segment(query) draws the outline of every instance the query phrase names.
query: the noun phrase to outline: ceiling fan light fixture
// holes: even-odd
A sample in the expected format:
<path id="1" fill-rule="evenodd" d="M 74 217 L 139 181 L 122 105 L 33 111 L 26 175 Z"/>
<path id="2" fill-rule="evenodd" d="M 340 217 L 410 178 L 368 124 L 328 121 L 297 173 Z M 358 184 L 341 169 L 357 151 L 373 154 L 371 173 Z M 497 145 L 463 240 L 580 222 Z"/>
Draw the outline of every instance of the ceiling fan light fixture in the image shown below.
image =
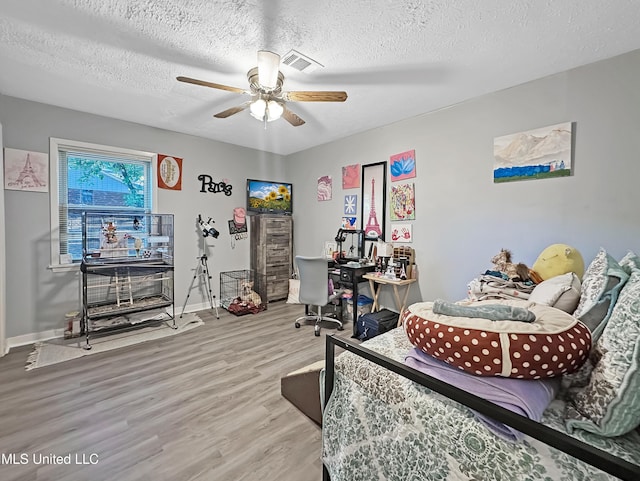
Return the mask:
<path id="1" fill-rule="evenodd" d="M 177 76 L 178 81 L 241 94 L 250 95 L 251 99 L 241 104 L 216 113 L 213 117 L 223 119 L 249 109 L 251 116 L 263 123 L 266 130 L 267 123 L 282 118 L 295 127 L 302 126 L 306 122 L 286 106 L 287 102 L 344 102 L 347 98 L 346 92 L 338 91 L 291 91 L 283 90 L 284 75 L 279 70 L 280 58 L 278 54 L 263 49 L 257 53 L 258 65 L 247 71 L 248 89 L 244 89 L 183 76 Z M 302 61 L 309 63 L 312 59 L 295 60 L 302 55 L 293 51 L 296 55 L 290 54 L 284 59 L 297 69 Z"/>
<path id="2" fill-rule="evenodd" d="M 249 108 L 251 116 L 252 116 L 258 120 L 263 121 L 264 117 L 267 106 L 267 102 L 263 99 L 258 99 L 251 103 Z"/>
<path id="3" fill-rule="evenodd" d="M 262 50 L 257 52 L 258 79 L 259 83 L 263 88 L 272 90 L 276 88 L 277 84 L 279 71 L 280 57 L 278 54 L 265 50 Z"/>
<path id="4" fill-rule="evenodd" d="M 265 101 L 264 99 L 260 98 L 250 104 L 249 108 L 251 116 L 260 121 L 264 121 L 266 115 L 266 121 L 270 122 L 279 119 L 282 115 L 284 111 L 284 106 L 279 102 L 272 100 Z"/>
<path id="5" fill-rule="evenodd" d="M 284 109 L 283 105 L 279 102 L 273 100 L 269 100 L 267 104 L 266 115 L 267 113 L 267 120 L 270 122 L 278 119 L 283 115 Z"/>

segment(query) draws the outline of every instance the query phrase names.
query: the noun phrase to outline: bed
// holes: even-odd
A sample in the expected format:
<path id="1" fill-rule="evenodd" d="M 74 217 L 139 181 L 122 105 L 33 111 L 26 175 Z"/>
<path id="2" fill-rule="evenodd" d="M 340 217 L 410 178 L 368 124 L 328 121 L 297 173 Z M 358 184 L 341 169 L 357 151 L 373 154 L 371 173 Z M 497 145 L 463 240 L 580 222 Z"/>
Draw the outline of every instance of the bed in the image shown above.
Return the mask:
<path id="1" fill-rule="evenodd" d="M 327 335 L 326 369 L 321 377 L 324 401 L 322 443 L 323 479 L 335 481 L 380 480 L 397 481 L 458 480 L 579 480 L 640 479 L 640 433 L 637 427 L 617 436 L 605 431 L 610 426 L 589 423 L 578 415 L 567 422 L 568 413 L 573 412 L 567 401 L 567 390 L 561 388 L 542 413 L 539 422 L 518 414 L 406 365 L 404 360 L 414 347 L 404 329 L 400 327 L 361 344 Z M 639 347 L 640 267 L 621 282 L 583 283 L 582 296 L 587 290 L 592 307 L 608 312 L 607 320 L 611 325 L 611 335 L 599 325 L 589 327 L 599 334 L 595 349 L 604 360 L 620 349 L 614 342 L 625 342 L 636 362 L 633 369 L 626 369 L 636 378 Z M 590 368 L 591 380 L 577 389 L 585 390 L 602 375 L 616 384 L 633 388 L 631 404 L 619 403 L 626 413 L 637 414 L 639 407 L 636 379 L 631 379 L 628 372 L 620 373 L 610 368 L 601 373 L 603 361 Z M 517 440 L 508 440 L 487 427 L 486 418 L 516 430 L 520 435 Z M 603 292 L 609 290 L 607 309 L 602 309 Z M 336 347 L 346 350 L 336 357 Z M 603 272 L 612 273 L 610 262 Z M 614 297 L 610 292 L 615 283 L 617 291 Z M 588 305 L 581 301 L 582 312 Z"/>

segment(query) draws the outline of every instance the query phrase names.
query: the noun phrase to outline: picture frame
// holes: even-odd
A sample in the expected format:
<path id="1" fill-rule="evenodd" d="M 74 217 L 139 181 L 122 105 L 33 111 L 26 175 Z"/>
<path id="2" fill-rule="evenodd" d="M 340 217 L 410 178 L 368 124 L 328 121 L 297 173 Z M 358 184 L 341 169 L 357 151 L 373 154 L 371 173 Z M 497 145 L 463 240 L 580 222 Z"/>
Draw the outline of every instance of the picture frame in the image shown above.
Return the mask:
<path id="1" fill-rule="evenodd" d="M 390 156 L 390 167 L 391 181 L 393 182 L 416 177 L 416 165 L 415 150 L 411 150 Z"/>
<path id="2" fill-rule="evenodd" d="M 361 217 L 360 215 L 362 229 L 365 233 L 365 240 L 375 240 L 380 239 L 384 240 L 386 213 L 386 183 L 387 161 L 374 163 L 361 166 L 362 173 L 361 192 Z"/>
<path id="3" fill-rule="evenodd" d="M 410 223 L 397 223 L 392 225 L 391 232 L 391 238 L 392 242 L 397 243 L 413 243 L 412 224 Z"/>
<path id="4" fill-rule="evenodd" d="M 572 175 L 572 162 L 573 122 L 568 122 L 562 123 L 494 138 L 494 167 L 493 171 L 494 183 L 501 183 L 525 180 L 545 179 L 563 177 Z"/>
<path id="5" fill-rule="evenodd" d="M 400 221 L 415 220 L 415 192 L 414 183 L 404 183 L 400 184 L 392 185 L 390 189 L 390 221 Z"/>
<path id="6" fill-rule="evenodd" d="M 345 195 L 344 200 L 344 216 L 357 216 L 357 195 L 348 194 L 350 195 Z"/>
<path id="7" fill-rule="evenodd" d="M 9 148 L 4 148 L 4 188 L 7 190 L 18 190 L 28 192 L 40 192 L 44 193 L 48 192 L 49 172 L 49 155 L 45 153 Z"/>
<path id="8" fill-rule="evenodd" d="M 342 169 L 342 188 L 347 189 L 360 188 L 360 183 L 361 179 L 360 174 L 360 164 L 351 164 L 353 165 L 343 166 Z"/>
<path id="9" fill-rule="evenodd" d="M 332 199 L 332 180 L 331 176 L 325 175 L 326 176 L 319 177 L 317 183 L 317 201 L 327 201 Z"/>

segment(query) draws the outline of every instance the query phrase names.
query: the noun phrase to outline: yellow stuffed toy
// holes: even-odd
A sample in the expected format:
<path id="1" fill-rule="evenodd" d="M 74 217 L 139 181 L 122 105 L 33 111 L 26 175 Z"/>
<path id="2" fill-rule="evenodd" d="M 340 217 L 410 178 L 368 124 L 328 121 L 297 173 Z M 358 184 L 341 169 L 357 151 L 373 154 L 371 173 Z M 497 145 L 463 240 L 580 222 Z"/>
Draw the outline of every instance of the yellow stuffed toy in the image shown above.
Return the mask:
<path id="1" fill-rule="evenodd" d="M 578 250 L 566 244 L 553 244 L 543 250 L 536 260 L 532 267 L 535 272 L 544 280 L 573 271 L 581 280 L 584 273 L 584 261 L 582 256 Z"/>

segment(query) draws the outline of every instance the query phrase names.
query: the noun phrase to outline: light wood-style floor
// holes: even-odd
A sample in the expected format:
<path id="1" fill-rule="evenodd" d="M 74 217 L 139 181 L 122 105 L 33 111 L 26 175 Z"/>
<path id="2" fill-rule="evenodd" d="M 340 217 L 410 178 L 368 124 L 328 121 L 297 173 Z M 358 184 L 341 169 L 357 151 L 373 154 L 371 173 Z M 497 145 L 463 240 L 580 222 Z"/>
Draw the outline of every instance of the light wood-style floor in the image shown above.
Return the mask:
<path id="1" fill-rule="evenodd" d="M 179 335 L 30 371 L 23 369 L 31 347 L 17 348 L 0 360 L 0 466 L 0 481 L 54 480 L 59 481 L 139 480 L 204 481 L 317 481 L 321 479 L 321 430 L 280 395 L 280 378 L 287 373 L 324 358 L 325 334 L 337 333 L 349 338 L 351 323 L 342 331 L 323 329 L 321 337 L 314 337 L 312 325 L 294 329 L 293 320 L 303 313 L 304 307 L 275 302 L 260 314 L 237 317 L 221 309 L 219 321 L 211 310 L 199 312 L 205 325 Z M 33 464 L 40 456 L 71 455 L 71 464 Z M 8 456 L 13 453 L 19 463 L 23 454 L 29 461 L 25 464 L 9 464 Z"/>

